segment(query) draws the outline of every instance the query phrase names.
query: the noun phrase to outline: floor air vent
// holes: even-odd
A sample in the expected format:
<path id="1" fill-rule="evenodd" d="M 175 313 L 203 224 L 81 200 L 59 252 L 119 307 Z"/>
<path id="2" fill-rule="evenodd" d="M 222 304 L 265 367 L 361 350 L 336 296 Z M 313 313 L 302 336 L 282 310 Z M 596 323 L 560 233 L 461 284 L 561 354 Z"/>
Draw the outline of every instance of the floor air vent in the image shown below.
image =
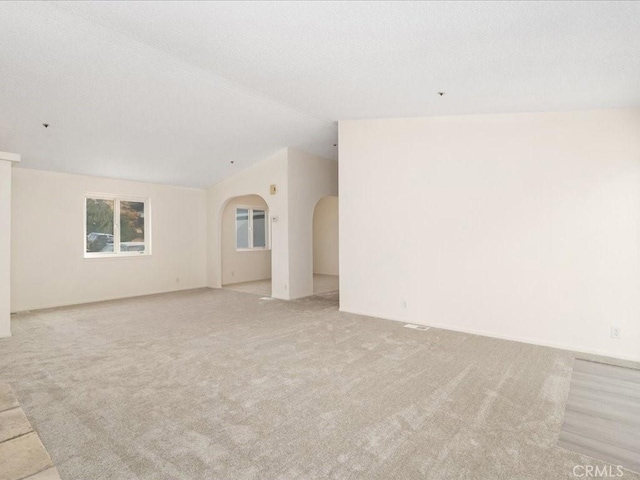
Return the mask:
<path id="1" fill-rule="evenodd" d="M 419 325 L 409 324 L 405 324 L 404 327 L 413 329 L 423 331 L 429 330 L 430 327 Z"/>

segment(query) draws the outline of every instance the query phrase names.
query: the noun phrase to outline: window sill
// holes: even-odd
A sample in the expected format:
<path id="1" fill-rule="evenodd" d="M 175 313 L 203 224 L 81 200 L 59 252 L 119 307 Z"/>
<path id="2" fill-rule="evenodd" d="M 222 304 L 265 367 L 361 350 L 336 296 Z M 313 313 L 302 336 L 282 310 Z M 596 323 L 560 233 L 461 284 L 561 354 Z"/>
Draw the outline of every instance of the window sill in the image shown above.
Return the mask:
<path id="1" fill-rule="evenodd" d="M 258 252 L 271 251 L 271 249 L 269 248 L 255 248 L 253 249 L 236 249 L 235 251 L 239 253 L 254 252 Z"/>
<path id="2" fill-rule="evenodd" d="M 89 255 L 85 254 L 83 259 L 123 259 L 144 258 L 148 258 L 152 256 L 149 252 L 144 254 L 131 255 L 123 254 L 118 254 L 110 255 L 106 254 L 102 255 Z"/>

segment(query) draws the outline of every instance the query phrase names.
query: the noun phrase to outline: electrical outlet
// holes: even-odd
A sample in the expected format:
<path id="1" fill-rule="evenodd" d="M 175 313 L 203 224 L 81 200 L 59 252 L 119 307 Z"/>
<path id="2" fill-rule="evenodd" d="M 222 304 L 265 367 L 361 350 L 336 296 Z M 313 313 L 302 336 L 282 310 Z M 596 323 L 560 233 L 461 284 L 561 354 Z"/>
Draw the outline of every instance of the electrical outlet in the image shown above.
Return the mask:
<path id="1" fill-rule="evenodd" d="M 404 300 L 404 298 L 401 302 L 401 306 L 403 310 L 407 310 L 408 306 L 408 304 L 407 300 Z"/>
<path id="2" fill-rule="evenodd" d="M 621 330 L 620 328 L 615 326 L 611 326 L 611 338 L 616 339 L 621 339 Z"/>
<path id="3" fill-rule="evenodd" d="M 180 277 L 176 277 L 176 283 L 180 283 Z"/>

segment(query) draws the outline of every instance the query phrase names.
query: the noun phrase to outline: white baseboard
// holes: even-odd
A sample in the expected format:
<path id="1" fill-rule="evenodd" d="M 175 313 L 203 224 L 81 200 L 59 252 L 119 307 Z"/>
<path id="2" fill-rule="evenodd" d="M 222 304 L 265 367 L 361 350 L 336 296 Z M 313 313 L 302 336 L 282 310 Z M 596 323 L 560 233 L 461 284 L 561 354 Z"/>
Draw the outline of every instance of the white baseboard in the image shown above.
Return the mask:
<path id="1" fill-rule="evenodd" d="M 612 354 L 611 352 L 595 349 L 584 348 L 552 342 L 547 342 L 521 337 L 505 335 L 473 329 L 462 329 L 436 323 L 427 323 L 421 322 L 411 319 L 410 322 L 416 324 L 428 326 L 434 328 L 464 333 L 510 341 L 514 341 L 527 344 L 547 347 L 579 353 L 608 357 L 626 361 L 640 362 L 640 356 L 632 356 Z M 339 308 L 340 312 L 348 313 L 386 320 L 396 321 L 405 323 L 409 321 L 407 318 L 380 317 L 372 314 Z"/>
<path id="2" fill-rule="evenodd" d="M 154 291 L 146 293 L 141 293 L 132 295 L 108 297 L 102 297 L 94 299 L 86 299 L 69 303 L 51 304 L 34 306 L 29 308 L 21 308 L 20 310 L 12 311 L 12 313 L 18 313 L 28 311 L 34 311 L 47 309 L 64 307 L 109 301 L 154 295 L 192 290 L 203 288 L 211 288 L 205 285 L 200 286 L 192 286 L 178 289 Z"/>

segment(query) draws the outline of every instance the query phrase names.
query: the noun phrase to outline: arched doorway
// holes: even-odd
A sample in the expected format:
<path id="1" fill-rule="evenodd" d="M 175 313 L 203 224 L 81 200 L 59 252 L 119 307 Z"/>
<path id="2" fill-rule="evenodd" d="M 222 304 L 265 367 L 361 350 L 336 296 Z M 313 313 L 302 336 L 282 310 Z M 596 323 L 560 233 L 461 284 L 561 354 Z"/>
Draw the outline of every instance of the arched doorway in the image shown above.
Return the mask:
<path id="1" fill-rule="evenodd" d="M 221 218 L 221 283 L 223 288 L 265 296 L 271 296 L 272 287 L 271 280 L 272 263 L 271 254 L 271 228 L 268 206 L 265 200 L 259 195 L 246 195 L 232 198 L 228 200 L 223 210 Z"/>
<path id="2" fill-rule="evenodd" d="M 313 220 L 313 278 L 314 282 L 313 291 L 314 295 L 338 299 L 339 291 L 339 265 L 338 226 L 339 222 L 338 197 L 334 196 L 325 196 L 318 201 L 314 209 Z"/>

